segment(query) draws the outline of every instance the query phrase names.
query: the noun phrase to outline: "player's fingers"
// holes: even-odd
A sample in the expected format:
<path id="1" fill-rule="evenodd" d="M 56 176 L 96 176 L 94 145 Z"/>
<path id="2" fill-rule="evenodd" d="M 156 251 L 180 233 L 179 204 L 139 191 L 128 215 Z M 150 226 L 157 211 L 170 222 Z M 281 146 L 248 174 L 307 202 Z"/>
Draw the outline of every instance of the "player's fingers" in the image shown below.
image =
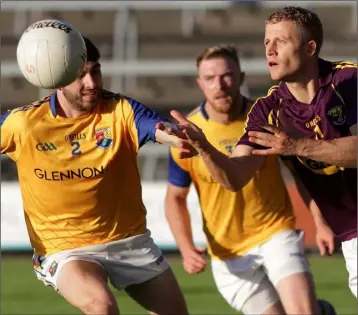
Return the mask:
<path id="1" fill-rule="evenodd" d="M 184 269 L 190 274 L 194 274 L 198 273 L 198 271 L 202 268 L 201 265 L 199 265 L 189 260 L 185 260 L 184 263 Z"/>
<path id="2" fill-rule="evenodd" d="M 277 147 L 277 143 L 276 143 L 275 139 L 271 138 L 263 139 L 255 137 L 249 137 L 249 141 L 256 144 L 260 145 L 264 147 L 271 148 L 273 148 Z"/>
<path id="3" fill-rule="evenodd" d="M 205 247 L 197 246 L 196 249 L 198 252 L 203 254 L 207 252 L 207 249 Z"/>
<path id="4" fill-rule="evenodd" d="M 328 252 L 330 256 L 333 255 L 335 246 L 334 239 L 332 238 L 327 242 L 328 244 L 327 243 L 328 248 Z"/>
<path id="5" fill-rule="evenodd" d="M 191 260 L 196 267 L 201 267 L 202 265 L 206 265 L 206 259 L 200 254 L 196 253 L 191 256 Z"/>
<path id="6" fill-rule="evenodd" d="M 180 130 L 171 128 L 168 128 L 167 131 L 168 133 L 176 136 L 181 139 L 187 139 L 187 137 L 185 133 Z"/>
<path id="7" fill-rule="evenodd" d="M 179 124 L 184 125 L 191 125 L 192 123 L 186 119 L 184 115 L 182 115 L 179 111 L 175 110 L 171 110 L 173 111 L 170 111 L 170 115 L 176 120 L 177 120 Z"/>
<path id="8" fill-rule="evenodd" d="M 275 136 L 268 133 L 255 131 L 251 131 L 248 133 L 249 137 L 252 137 L 263 140 L 275 141 L 276 140 Z"/>
<path id="9" fill-rule="evenodd" d="M 319 250 L 321 256 L 324 256 L 326 253 L 326 247 L 324 243 L 320 238 L 319 240 L 318 238 L 317 243 Z"/>
<path id="10" fill-rule="evenodd" d="M 156 124 L 156 129 L 163 130 L 167 129 L 166 128 L 164 123 L 160 122 Z"/>
<path id="11" fill-rule="evenodd" d="M 276 127 L 270 125 L 266 125 L 264 126 L 260 126 L 264 129 L 274 134 L 278 134 L 280 133 L 280 129 Z"/>

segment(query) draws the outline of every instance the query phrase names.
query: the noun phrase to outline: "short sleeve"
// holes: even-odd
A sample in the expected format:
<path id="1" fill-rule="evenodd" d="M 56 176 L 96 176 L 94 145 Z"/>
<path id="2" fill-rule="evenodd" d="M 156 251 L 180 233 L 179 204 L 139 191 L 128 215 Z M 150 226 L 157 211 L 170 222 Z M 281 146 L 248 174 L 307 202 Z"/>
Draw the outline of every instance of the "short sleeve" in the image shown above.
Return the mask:
<path id="1" fill-rule="evenodd" d="M 20 137 L 19 132 L 23 127 L 18 119 L 9 111 L 1 116 L 0 115 L 1 137 L 1 154 L 6 154 L 12 159 L 16 161 L 19 155 L 20 148 L 19 137 Z"/>
<path id="2" fill-rule="evenodd" d="M 343 63 L 339 65 L 341 68 L 335 73 L 333 83 L 339 96 L 343 101 L 346 119 L 346 124 L 350 127 L 357 124 L 357 65 L 349 63 L 345 64 Z"/>
<path id="3" fill-rule="evenodd" d="M 148 108 L 140 102 L 130 98 L 126 97 L 125 99 L 129 104 L 131 108 L 133 115 L 131 115 L 132 119 L 129 119 L 129 127 L 133 134 L 138 145 L 138 149 L 146 143 L 150 141 L 155 142 L 156 140 L 155 136 L 156 130 L 156 124 L 160 122 L 166 121 L 164 118 L 160 117 L 157 113 L 152 110 Z"/>
<path id="4" fill-rule="evenodd" d="M 269 132 L 261 127 L 265 126 L 270 123 L 270 113 L 273 113 L 273 109 L 277 107 L 276 94 L 276 90 L 271 88 L 268 93 L 266 97 L 259 98 L 252 106 L 247 115 L 244 129 L 244 133 L 240 140 L 238 141 L 237 145 L 247 145 L 252 147 L 256 149 L 260 149 L 265 148 L 257 144 L 250 142 L 248 134 L 251 131 Z"/>
<path id="5" fill-rule="evenodd" d="M 191 183 L 192 180 L 190 174 L 188 170 L 188 161 L 186 160 L 180 160 L 178 157 L 178 150 L 176 149 L 170 149 L 169 154 L 168 180 L 172 185 L 180 187 L 189 187 Z"/>

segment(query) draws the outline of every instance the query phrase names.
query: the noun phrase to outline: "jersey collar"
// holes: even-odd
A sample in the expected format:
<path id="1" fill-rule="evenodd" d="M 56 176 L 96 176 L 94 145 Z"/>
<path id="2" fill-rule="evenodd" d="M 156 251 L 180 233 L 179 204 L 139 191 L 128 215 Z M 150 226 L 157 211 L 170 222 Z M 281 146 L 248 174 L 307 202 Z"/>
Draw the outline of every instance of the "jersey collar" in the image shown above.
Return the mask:
<path id="1" fill-rule="evenodd" d="M 207 120 L 209 120 L 209 117 L 205 109 L 205 106 L 206 100 L 204 100 L 200 103 L 199 108 L 200 106 L 200 111 L 203 117 Z M 242 113 L 245 114 L 247 109 L 248 103 L 248 101 L 246 97 L 244 96 L 242 96 L 243 105 L 242 108 Z"/>
<path id="2" fill-rule="evenodd" d="M 54 117 L 56 117 L 57 116 L 56 103 L 57 92 L 55 91 L 54 91 L 51 96 L 50 99 L 50 105 L 51 111 Z"/>
<path id="3" fill-rule="evenodd" d="M 319 88 L 321 88 L 330 84 L 331 84 L 333 75 L 333 67 L 331 62 L 323 59 L 319 58 L 318 67 L 319 65 Z M 288 89 L 286 83 L 282 81 L 279 84 L 279 95 L 285 99 L 294 99 L 294 98 Z"/>

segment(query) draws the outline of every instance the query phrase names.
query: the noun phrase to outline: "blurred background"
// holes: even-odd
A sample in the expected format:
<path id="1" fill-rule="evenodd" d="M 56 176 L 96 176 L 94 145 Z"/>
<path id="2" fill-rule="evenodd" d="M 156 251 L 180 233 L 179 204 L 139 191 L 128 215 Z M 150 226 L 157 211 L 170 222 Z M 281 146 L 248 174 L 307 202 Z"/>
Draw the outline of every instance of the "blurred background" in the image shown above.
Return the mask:
<path id="1" fill-rule="evenodd" d="M 266 65 L 263 43 L 265 17 L 285 5 L 300 5 L 315 11 L 323 23 L 325 39 L 320 56 L 329 60 L 357 61 L 357 1 L 274 1 L 239 0 L 225 1 L 184 1 L 164 0 L 159 1 L 1 1 L 0 25 L 1 37 L 1 114 L 12 108 L 31 103 L 52 91 L 35 88 L 23 78 L 16 63 L 16 46 L 21 35 L 28 25 L 42 19 L 53 18 L 67 21 L 72 24 L 99 47 L 102 57 L 102 68 L 105 88 L 135 98 L 167 118 L 171 108 L 187 113 L 198 105 L 203 97 L 195 81 L 196 77 L 195 56 L 207 46 L 226 43 L 235 45 L 239 51 L 242 68 L 246 73 L 246 82 L 242 89 L 243 94 L 254 99 L 265 94 L 273 83 L 270 79 Z M 7 254 L 2 266 L 2 314 L 71 314 L 77 312 L 64 304 L 61 299 L 37 282 L 31 271 L 30 256 L 22 253 L 29 253 L 30 247 L 24 222 L 22 206 L 15 165 L 6 157 L 1 156 L 1 252 Z M 164 217 L 163 210 L 167 171 L 167 149 L 159 145 L 148 145 L 142 148 L 138 157 L 143 187 L 143 199 L 148 211 L 148 224 L 154 239 L 163 250 L 175 253 L 176 247 Z M 183 274 L 178 256 L 174 255 L 172 261 L 193 313 L 198 314 L 234 314 L 216 292 L 209 272 L 199 276 L 200 281 Z M 324 259 L 313 256 L 313 266 L 317 272 L 319 292 L 328 295 L 338 292 L 344 298 L 336 298 L 341 314 L 355 314 L 354 300 L 347 288 L 347 275 L 338 249 L 335 258 Z M 306 230 L 306 246 L 308 251 L 315 252 L 315 231 L 310 215 L 299 196 L 288 172 L 282 169 L 294 206 L 297 217 L 297 227 Z M 195 193 L 192 189 L 189 200 L 194 236 L 196 244 L 205 244 L 198 201 Z M 143 312 L 123 296 L 125 311 L 132 314 Z M 29 286 L 37 289 L 29 293 Z M 26 286 L 18 286 L 20 280 Z M 41 294 L 47 298 L 37 298 Z M 13 257 L 20 252 L 21 256 Z"/>

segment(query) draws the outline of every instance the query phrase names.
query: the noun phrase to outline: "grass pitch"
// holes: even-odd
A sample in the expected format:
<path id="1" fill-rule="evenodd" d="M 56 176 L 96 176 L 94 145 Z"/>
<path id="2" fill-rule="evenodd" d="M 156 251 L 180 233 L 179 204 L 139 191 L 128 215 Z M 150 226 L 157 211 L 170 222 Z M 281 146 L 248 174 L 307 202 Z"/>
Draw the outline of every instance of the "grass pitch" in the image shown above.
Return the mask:
<path id="1" fill-rule="evenodd" d="M 36 278 L 31 265 L 31 256 L 16 257 L 12 256 L 3 256 L 1 267 L 1 314 L 34 314 L 38 315 L 47 314 L 81 314 L 69 305 L 50 287 L 46 287 Z M 318 297 L 330 300 L 336 308 L 337 314 L 344 315 L 357 314 L 357 302 L 347 287 L 348 276 L 342 256 L 338 254 L 332 257 L 323 258 L 315 256 L 309 257 L 315 279 Z M 181 260 L 177 257 L 170 257 L 169 260 L 184 293 L 191 314 L 237 314 L 237 312 L 231 309 L 219 294 L 216 289 L 210 270 L 196 276 L 191 276 L 185 273 L 181 266 Z M 122 314 L 146 314 L 146 312 L 122 292 L 115 292 Z"/>

